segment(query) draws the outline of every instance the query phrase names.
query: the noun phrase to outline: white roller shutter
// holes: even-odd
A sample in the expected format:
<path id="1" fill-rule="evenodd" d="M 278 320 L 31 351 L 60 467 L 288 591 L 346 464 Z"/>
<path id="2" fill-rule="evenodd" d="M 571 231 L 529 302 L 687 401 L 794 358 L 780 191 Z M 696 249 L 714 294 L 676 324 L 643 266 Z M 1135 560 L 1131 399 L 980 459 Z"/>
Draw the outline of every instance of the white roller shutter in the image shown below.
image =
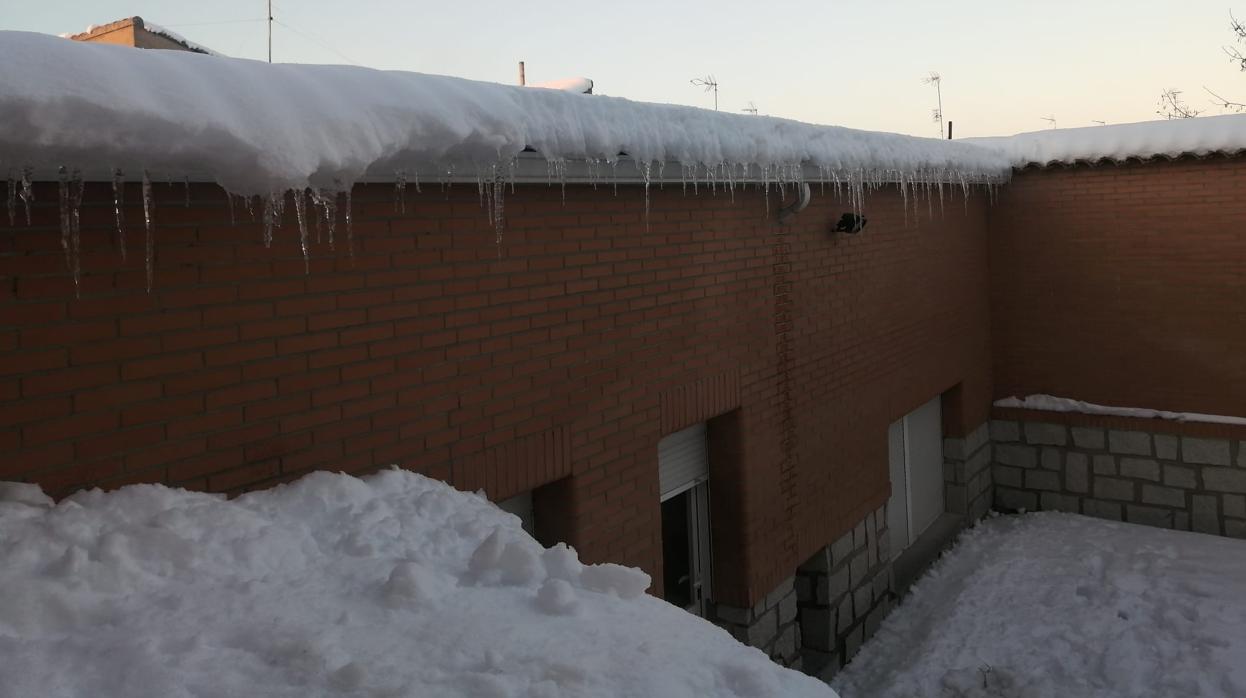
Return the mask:
<path id="1" fill-rule="evenodd" d="M 534 528 L 534 511 L 532 493 L 529 491 L 497 503 L 499 508 L 520 518 L 523 529 L 531 535 L 535 535 Z"/>
<path id="2" fill-rule="evenodd" d="M 891 425 L 888 432 L 890 474 L 892 494 L 888 504 L 888 522 L 893 556 L 897 556 L 917 539 L 944 512 L 941 399 L 936 397 Z"/>
<path id="3" fill-rule="evenodd" d="M 660 498 L 664 500 L 688 489 L 708 477 L 708 453 L 705 424 L 701 423 L 664 437 L 658 444 L 660 491 Z"/>
<path id="4" fill-rule="evenodd" d="M 910 492 L 910 503 L 909 522 L 912 539 L 916 540 L 944 511 L 943 442 L 940 398 L 936 397 L 906 417 L 908 461 L 908 484 Z"/>

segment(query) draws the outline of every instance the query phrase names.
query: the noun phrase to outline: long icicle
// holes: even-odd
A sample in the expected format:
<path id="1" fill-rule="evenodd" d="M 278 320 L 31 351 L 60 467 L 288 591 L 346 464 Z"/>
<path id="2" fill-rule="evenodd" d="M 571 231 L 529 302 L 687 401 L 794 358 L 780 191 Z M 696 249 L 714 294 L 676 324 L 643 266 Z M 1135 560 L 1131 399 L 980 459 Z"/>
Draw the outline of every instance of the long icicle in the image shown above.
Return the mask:
<path id="1" fill-rule="evenodd" d="M 33 174 L 33 170 L 30 166 L 23 167 L 21 178 L 21 190 L 20 194 L 24 207 L 26 222 L 27 226 L 31 226 L 31 205 L 34 200 L 33 186 L 31 180 Z"/>
<path id="2" fill-rule="evenodd" d="M 127 246 L 123 222 L 123 214 L 122 209 L 124 193 L 124 185 L 123 172 L 119 169 L 115 169 L 112 183 L 113 191 L 115 221 L 118 237 L 118 244 L 122 261 L 127 261 Z"/>
<path id="3" fill-rule="evenodd" d="M 146 289 L 149 294 L 152 290 L 154 275 L 154 250 L 153 221 L 154 205 L 152 197 L 152 188 L 148 173 L 144 170 L 142 182 L 142 190 L 146 236 L 145 243 L 145 255 Z"/>
<path id="4" fill-rule="evenodd" d="M 294 197 L 294 201 L 300 236 L 300 240 L 305 266 L 305 274 L 310 274 L 308 230 L 306 221 L 305 198 L 305 191 L 302 189 L 292 190 Z"/>
<path id="5" fill-rule="evenodd" d="M 346 227 L 347 237 L 348 253 L 353 263 L 354 257 L 353 230 L 352 207 L 352 194 L 353 184 L 345 190 L 344 205 L 344 218 Z"/>

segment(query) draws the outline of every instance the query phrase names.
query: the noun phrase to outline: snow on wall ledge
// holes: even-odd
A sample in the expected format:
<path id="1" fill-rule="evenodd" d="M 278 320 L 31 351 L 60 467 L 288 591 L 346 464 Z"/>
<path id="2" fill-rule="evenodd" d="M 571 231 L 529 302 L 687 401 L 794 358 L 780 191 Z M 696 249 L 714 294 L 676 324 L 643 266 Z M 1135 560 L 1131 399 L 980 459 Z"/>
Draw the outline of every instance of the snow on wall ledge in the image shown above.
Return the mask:
<path id="1" fill-rule="evenodd" d="M 835 698 L 835 693 L 814 678 L 779 666 L 710 623 L 644 593 L 650 578 L 638 570 L 609 564 L 584 566 L 565 545 L 544 549 L 522 531 L 518 520 L 479 497 L 409 472 L 389 470 L 362 479 L 319 471 L 289 485 L 232 499 L 152 485 L 80 492 L 54 505 L 34 484 L 0 483 L 0 663 L 0 698 L 93 696 L 100 698 L 190 698 L 194 696 L 405 696 L 547 698 L 582 696 L 684 697 L 689 696 Z"/>
<path id="2" fill-rule="evenodd" d="M 1239 425 L 1246 425 L 1246 418 L 1242 417 L 1158 410 L 1153 409 L 1110 406 L 1043 394 L 1033 394 L 1023 398 L 1009 397 L 997 400 L 993 403 L 996 407 L 1097 415 L 1128 417 L 1146 419 L 1158 419 L 1181 422 L 1194 422 Z"/>
<path id="3" fill-rule="evenodd" d="M 962 141 L 1003 152 L 1014 167 L 1020 168 L 1028 165 L 1071 164 L 1079 161 L 1124 160 L 1129 158 L 1176 157 L 1183 155 L 1234 154 L 1246 149 L 1246 115 L 1228 115 L 1066 129 L 1053 129 L 1002 137 L 972 138 Z"/>
<path id="4" fill-rule="evenodd" d="M 897 181 L 960 183 L 1004 181 L 1010 165 L 997 151 L 962 143 L 807 124 L 794 121 L 501 85 L 448 77 L 346 66 L 277 64 L 168 51 L 142 51 L 21 32 L 0 32 L 0 124 L 0 171 L 33 167 L 52 172 L 61 166 L 124 172 L 205 173 L 234 194 L 259 195 L 300 188 L 339 190 L 365 176 L 385 176 L 430 163 L 471 163 L 482 169 L 497 168 L 530 146 L 552 162 L 574 159 L 614 161 L 624 152 L 647 171 L 651 162 L 732 169 L 731 177 L 759 179 L 784 168 L 813 167 L 826 176 L 870 182 Z"/>

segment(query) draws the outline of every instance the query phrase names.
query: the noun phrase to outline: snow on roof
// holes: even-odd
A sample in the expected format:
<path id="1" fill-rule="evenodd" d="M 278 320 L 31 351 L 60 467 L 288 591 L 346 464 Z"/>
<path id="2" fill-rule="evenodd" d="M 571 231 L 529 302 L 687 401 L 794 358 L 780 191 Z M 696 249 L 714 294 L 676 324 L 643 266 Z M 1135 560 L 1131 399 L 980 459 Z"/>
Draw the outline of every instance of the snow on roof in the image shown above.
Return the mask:
<path id="1" fill-rule="evenodd" d="M 813 677 L 780 667 L 708 622 L 644 593 L 650 578 L 639 570 L 610 564 L 583 565 L 573 550 L 561 545 L 545 549 L 521 530 L 518 518 L 473 495 L 407 471 L 389 470 L 362 479 L 319 471 L 291 484 L 233 499 L 152 485 L 80 492 L 54 505 L 35 485 L 0 482 L 0 666 L 22 669 L 4 672 L 0 696 L 132 698 L 232 695 L 302 698 L 306 696 L 556 696 L 681 697 L 688 696 L 834 698 L 835 692 Z"/>
<path id="2" fill-rule="evenodd" d="M 217 52 L 202 45 L 191 41 L 179 34 L 161 26 L 144 20 L 144 27 L 149 31 L 155 34 L 161 35 L 186 47 L 190 50 L 218 57 L 224 57 L 224 55 Z"/>
<path id="3" fill-rule="evenodd" d="M 735 178 L 763 179 L 784 168 L 857 182 L 914 181 L 961 183 L 1006 180 L 1010 163 L 995 151 L 964 143 L 807 124 L 795 121 L 479 82 L 447 77 L 337 65 L 274 64 L 177 52 L 134 51 L 23 32 L 0 32 L 0 55 L 5 55 L 0 91 L 0 170 L 31 166 L 51 173 L 61 166 L 97 171 L 200 173 L 238 194 L 263 194 L 293 188 L 340 188 L 366 176 L 394 178 L 395 172 L 435 164 L 465 163 L 487 173 L 531 146 L 548 160 L 616 160 L 623 152 L 639 163 L 673 163 L 731 169 Z"/>
<path id="4" fill-rule="evenodd" d="M 586 94 L 591 93 L 594 85 L 593 80 L 583 77 L 568 78 L 534 83 L 528 83 L 527 86 L 532 87 L 561 90 L 575 93 Z"/>
<path id="5" fill-rule="evenodd" d="M 180 44 L 190 51 L 217 56 L 222 55 L 206 47 L 190 41 L 179 34 L 155 24 L 146 21 L 141 17 L 136 16 L 124 18 L 104 25 L 90 24 L 84 31 L 76 34 L 70 33 L 62 33 L 57 36 L 79 41 L 87 40 L 94 35 L 107 33 L 132 26 L 137 30 L 145 30 L 151 33 L 156 34 Z"/>
<path id="6" fill-rule="evenodd" d="M 1246 115 L 1233 114 L 1218 116 L 1065 129 L 1052 129 L 1003 137 L 972 138 L 961 141 L 998 150 L 1006 155 L 1013 166 L 1019 168 L 1029 165 L 1070 164 L 1081 161 L 1095 162 L 1102 160 L 1119 161 L 1132 158 L 1177 157 L 1184 155 L 1234 154 L 1246 149 Z"/>

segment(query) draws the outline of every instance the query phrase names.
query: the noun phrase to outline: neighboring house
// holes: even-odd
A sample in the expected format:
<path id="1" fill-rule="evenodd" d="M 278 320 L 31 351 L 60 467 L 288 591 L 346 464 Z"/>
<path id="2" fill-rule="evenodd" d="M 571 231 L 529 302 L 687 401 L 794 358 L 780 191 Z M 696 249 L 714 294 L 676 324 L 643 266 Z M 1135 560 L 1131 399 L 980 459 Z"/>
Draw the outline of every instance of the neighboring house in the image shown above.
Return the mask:
<path id="1" fill-rule="evenodd" d="M 76 41 L 112 44 L 147 49 L 152 49 L 186 51 L 211 55 L 220 55 L 207 48 L 190 41 L 176 33 L 162 27 L 146 22 L 139 15 L 102 25 L 94 25 L 81 33 L 61 36 Z"/>

